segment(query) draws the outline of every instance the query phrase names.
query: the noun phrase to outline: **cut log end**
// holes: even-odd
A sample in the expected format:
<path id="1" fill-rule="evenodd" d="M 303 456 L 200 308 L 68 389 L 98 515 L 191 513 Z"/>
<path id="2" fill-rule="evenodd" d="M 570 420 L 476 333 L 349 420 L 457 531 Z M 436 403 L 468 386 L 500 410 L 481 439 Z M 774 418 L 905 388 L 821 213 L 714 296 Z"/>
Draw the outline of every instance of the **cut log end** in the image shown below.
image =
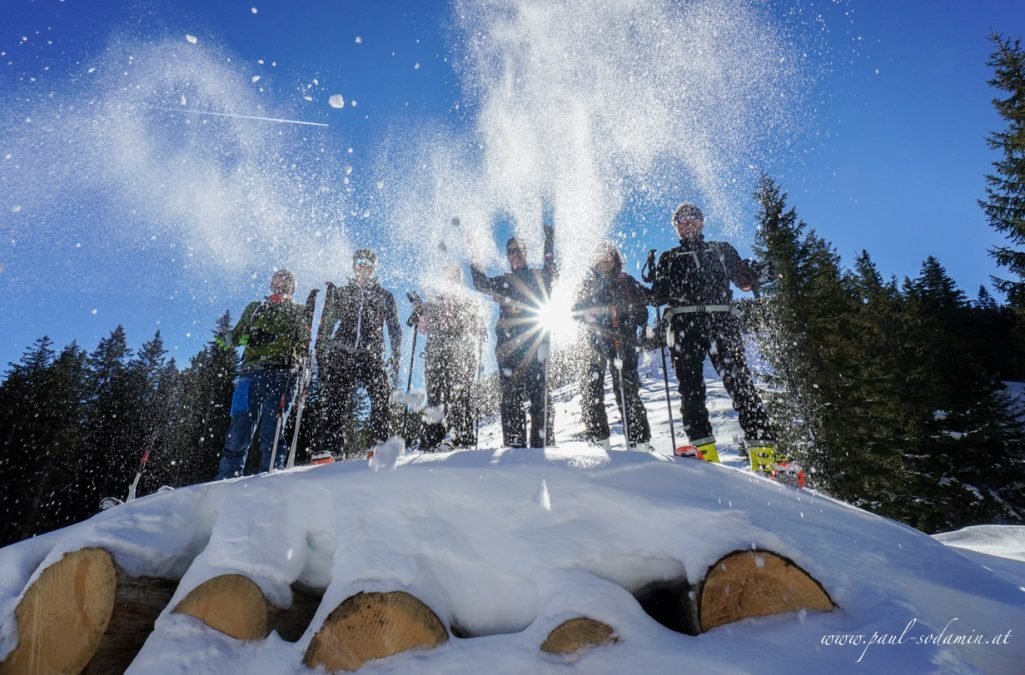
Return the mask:
<path id="1" fill-rule="evenodd" d="M 209 579 L 192 590 L 175 608 L 172 612 L 191 615 L 213 628 L 234 638 L 245 640 L 264 639 L 268 634 L 268 602 L 256 583 L 247 577 L 236 574 L 228 574 Z"/>
<path id="2" fill-rule="evenodd" d="M 86 548 L 68 554 L 46 569 L 26 592 L 15 611 L 18 628 L 18 645 L 0 666 L 0 674 L 27 673 L 81 672 L 90 661 L 100 645 L 114 609 L 117 586 L 117 570 L 110 553 L 98 548 Z"/>
<path id="3" fill-rule="evenodd" d="M 613 628 L 602 622 L 584 617 L 578 617 L 567 621 L 553 629 L 541 646 L 541 650 L 548 653 L 562 655 L 571 654 L 589 648 L 617 642 L 618 638 Z"/>
<path id="4" fill-rule="evenodd" d="M 747 618 L 772 615 L 802 610 L 832 611 L 835 605 L 819 582 L 791 561 L 769 551 L 739 551 L 727 555 L 712 566 L 705 578 L 699 597 L 699 617 L 702 631 Z"/>
<path id="5" fill-rule="evenodd" d="M 356 594 L 348 598 L 331 613 L 312 641 L 304 658 L 304 663 L 311 667 L 323 666 L 330 671 L 354 671 L 370 660 L 383 658 L 412 649 L 427 649 L 435 647 L 449 640 L 447 630 L 434 612 L 422 602 L 408 593 L 396 591 L 383 593 L 373 592 Z"/>

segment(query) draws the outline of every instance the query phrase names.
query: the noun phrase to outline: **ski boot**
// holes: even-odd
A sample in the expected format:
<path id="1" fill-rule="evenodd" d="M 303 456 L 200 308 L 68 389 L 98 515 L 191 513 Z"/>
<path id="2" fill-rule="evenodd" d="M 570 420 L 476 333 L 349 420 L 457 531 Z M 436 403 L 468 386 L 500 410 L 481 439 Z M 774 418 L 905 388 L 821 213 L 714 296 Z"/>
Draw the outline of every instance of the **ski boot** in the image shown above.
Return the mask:
<path id="1" fill-rule="evenodd" d="M 782 461 L 777 461 L 770 477 L 777 482 L 797 488 L 804 488 L 806 481 L 806 474 L 802 467 L 799 463 L 785 459 L 780 460 Z"/>
<path id="2" fill-rule="evenodd" d="M 752 470 L 758 473 L 769 475 L 772 473 L 776 463 L 775 450 L 775 443 L 771 441 L 749 441 L 747 450 Z"/>
<path id="3" fill-rule="evenodd" d="M 714 437 L 710 436 L 676 448 L 674 455 L 678 457 L 686 457 L 695 458 L 716 463 L 720 463 Z"/>

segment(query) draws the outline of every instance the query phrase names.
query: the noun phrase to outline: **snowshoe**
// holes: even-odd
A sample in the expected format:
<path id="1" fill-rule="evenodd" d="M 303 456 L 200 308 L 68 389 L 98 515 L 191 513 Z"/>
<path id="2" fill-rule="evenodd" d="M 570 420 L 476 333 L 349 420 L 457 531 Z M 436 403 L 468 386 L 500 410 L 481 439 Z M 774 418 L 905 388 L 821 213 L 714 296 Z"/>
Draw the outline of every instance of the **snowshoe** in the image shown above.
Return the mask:
<path id="1" fill-rule="evenodd" d="M 719 464 L 720 460 L 714 440 L 707 440 L 709 441 L 681 446 L 675 450 L 674 454 L 678 457 L 689 457 L 712 462 Z"/>
<path id="2" fill-rule="evenodd" d="M 335 461 L 334 455 L 329 451 L 321 451 L 312 454 L 310 462 L 311 465 L 318 465 L 334 463 Z"/>
<path id="3" fill-rule="evenodd" d="M 704 457 L 698 447 L 693 445 L 688 444 L 676 448 L 674 452 L 674 456 L 682 458 L 688 458 L 700 460 L 704 460 Z"/>
<path id="4" fill-rule="evenodd" d="M 790 461 L 781 461 L 776 463 L 770 477 L 777 482 L 797 488 L 804 488 L 806 480 L 806 474 L 802 467 L 799 463 Z"/>
<path id="5" fill-rule="evenodd" d="M 101 500 L 99 506 L 100 510 L 104 511 L 124 503 L 124 501 L 118 498 L 114 497 L 107 497 L 102 499 Z"/>

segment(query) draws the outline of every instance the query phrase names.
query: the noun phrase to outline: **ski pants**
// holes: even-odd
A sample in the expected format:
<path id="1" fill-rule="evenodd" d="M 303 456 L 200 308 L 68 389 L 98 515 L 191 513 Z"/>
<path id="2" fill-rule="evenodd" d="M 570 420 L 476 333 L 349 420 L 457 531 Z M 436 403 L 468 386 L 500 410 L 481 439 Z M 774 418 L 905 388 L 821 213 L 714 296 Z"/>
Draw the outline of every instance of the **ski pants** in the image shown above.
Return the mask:
<path id="1" fill-rule="evenodd" d="M 582 395 L 582 418 L 587 439 L 591 441 L 605 441 L 610 435 L 604 392 L 606 369 L 610 369 L 614 395 L 622 420 L 624 409 L 623 393 L 626 399 L 625 406 L 629 437 L 628 442 L 633 444 L 650 442 L 651 434 L 645 408 L 639 394 L 638 356 L 635 345 L 628 343 L 621 344 L 621 357 L 612 340 L 592 338 L 587 341 L 586 366 L 582 372 L 583 381 L 580 388 Z M 620 376 L 620 370 L 614 363 L 620 357 L 622 361 L 622 383 Z"/>
<path id="2" fill-rule="evenodd" d="M 547 389 L 545 362 L 538 360 L 533 353 L 523 359 L 499 360 L 499 382 L 501 394 L 501 415 L 504 446 L 516 448 L 529 447 L 539 448 L 554 444 L 554 412 Z M 525 402 L 530 410 L 530 425 L 529 446 L 527 446 Z M 547 430 L 545 417 L 547 408 Z"/>
<path id="3" fill-rule="evenodd" d="M 681 399 L 681 412 L 685 431 L 691 442 L 713 436 L 706 400 L 706 387 L 703 376 L 704 359 L 707 355 L 731 397 L 747 440 L 771 441 L 773 437 L 767 417 L 747 366 L 738 318 L 729 313 L 701 313 L 674 316 L 671 327 L 672 335 L 670 340 L 672 360 L 678 380 Z"/>
<path id="4" fill-rule="evenodd" d="M 242 475 L 255 433 L 259 431 L 260 445 L 262 452 L 260 472 L 269 470 L 275 431 L 280 411 L 282 426 L 275 461 L 275 468 L 282 468 L 286 462 L 287 446 L 284 437 L 284 428 L 295 393 L 296 379 L 290 370 L 280 369 L 268 369 L 258 371 L 244 372 L 237 378 L 231 404 L 229 428 L 217 475 L 218 480 Z"/>
<path id="5" fill-rule="evenodd" d="M 478 358 L 474 341 L 463 336 L 429 338 L 425 351 L 425 374 L 428 408 L 444 415 L 439 422 L 425 424 L 421 436 L 421 449 L 434 449 L 450 433 L 455 447 L 472 447 L 475 443 L 475 414 L 474 389 Z"/>
<path id="6" fill-rule="evenodd" d="M 357 387 L 364 386 L 371 404 L 369 426 L 372 443 L 383 442 L 388 437 L 390 414 L 389 406 L 390 384 L 383 359 L 380 355 L 364 350 L 353 350 L 335 349 L 329 355 L 321 373 L 321 387 L 323 406 L 323 448 L 333 451 L 341 449 L 351 452 L 362 450 L 352 447 L 353 439 L 344 438 L 345 423 L 354 415 L 353 402 Z"/>

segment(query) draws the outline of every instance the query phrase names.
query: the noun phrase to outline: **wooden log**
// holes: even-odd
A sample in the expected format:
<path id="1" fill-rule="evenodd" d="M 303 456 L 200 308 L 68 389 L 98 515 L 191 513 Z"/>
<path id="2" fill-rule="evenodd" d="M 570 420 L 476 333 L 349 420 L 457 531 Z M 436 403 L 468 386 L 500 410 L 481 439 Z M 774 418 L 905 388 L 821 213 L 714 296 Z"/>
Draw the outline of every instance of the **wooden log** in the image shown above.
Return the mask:
<path id="1" fill-rule="evenodd" d="M 18 646 L 0 666 L 0 673 L 100 673 L 123 672 L 130 664 L 152 631 L 155 620 L 173 594 L 176 581 L 146 577 L 132 578 L 117 566 L 109 552 L 99 548 L 87 548 L 67 554 L 45 570 L 26 592 L 15 611 L 18 627 Z"/>
<path id="2" fill-rule="evenodd" d="M 553 629 L 541 646 L 541 650 L 548 653 L 563 655 L 569 654 L 592 647 L 619 642 L 614 629 L 605 623 L 585 617 L 578 617 L 566 621 Z"/>
<path id="3" fill-rule="evenodd" d="M 698 595 L 698 613 L 701 631 L 707 631 L 719 626 L 747 618 L 772 615 L 806 609 L 816 611 L 832 611 L 835 606 L 828 594 L 819 582 L 790 560 L 771 552 L 762 550 L 736 551 L 725 556 L 709 568 Z"/>
<path id="4" fill-rule="evenodd" d="M 237 574 L 226 574 L 209 579 L 191 590 L 172 612 L 191 615 L 213 628 L 234 638 L 245 640 L 263 639 L 269 634 L 268 621 L 268 603 L 258 585 L 247 577 Z"/>
<path id="5" fill-rule="evenodd" d="M 191 615 L 211 627 L 236 639 L 251 640 L 264 639 L 272 630 L 276 630 L 283 639 L 290 642 L 298 641 L 307 629 L 320 603 L 322 592 L 297 586 L 292 587 L 293 604 L 288 608 L 277 608 L 269 603 L 257 584 L 247 577 L 237 574 L 229 574 L 212 578 L 193 589 L 175 608 L 172 612 Z"/>
<path id="6" fill-rule="evenodd" d="M 304 663 L 312 668 L 322 666 L 331 671 L 354 671 L 370 660 L 383 658 L 412 649 L 429 649 L 448 641 L 448 632 L 436 614 L 422 602 L 408 593 L 396 591 L 392 592 L 361 592 L 346 599 L 330 614 L 312 641 L 304 657 Z"/>

